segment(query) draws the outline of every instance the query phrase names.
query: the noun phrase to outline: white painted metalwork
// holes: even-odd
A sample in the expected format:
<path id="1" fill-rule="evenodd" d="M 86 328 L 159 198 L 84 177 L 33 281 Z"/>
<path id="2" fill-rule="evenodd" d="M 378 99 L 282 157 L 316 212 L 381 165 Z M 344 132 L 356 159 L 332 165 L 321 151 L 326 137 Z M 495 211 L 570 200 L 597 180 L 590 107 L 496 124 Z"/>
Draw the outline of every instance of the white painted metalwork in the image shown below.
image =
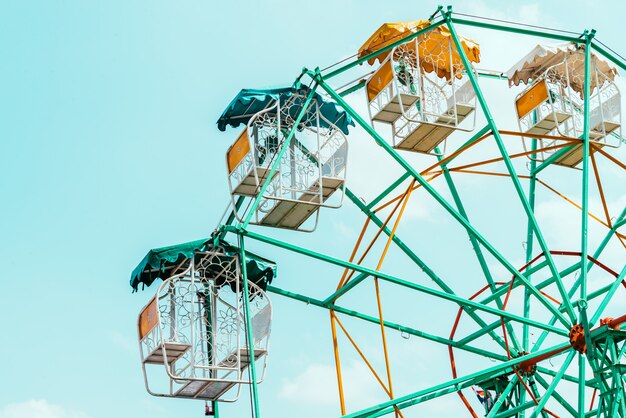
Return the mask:
<path id="1" fill-rule="evenodd" d="M 267 364 L 272 313 L 272 305 L 267 295 L 254 283 L 249 282 L 249 296 L 253 338 L 253 351 L 248 348 L 245 329 L 244 304 L 239 261 L 237 256 L 226 256 L 219 251 L 196 252 L 195 260 L 189 260 L 186 266 L 181 266 L 183 271 L 164 281 L 159 287 L 155 296 L 139 315 L 139 342 L 143 374 L 147 391 L 156 396 L 213 400 L 232 402 L 238 399 L 242 384 L 251 384 L 248 368 L 250 364 L 250 350 L 254 353 L 258 374 L 257 384 L 263 381 Z"/>
<path id="2" fill-rule="evenodd" d="M 318 220 L 320 207 L 337 208 L 343 204 L 348 150 L 348 142 L 343 132 L 321 114 L 317 101 L 313 99 L 305 116 L 291 140 L 286 151 L 281 158 L 251 222 L 258 225 L 300 230 L 309 232 L 315 230 Z M 235 205 L 235 197 L 240 196 L 256 198 L 275 161 L 282 146 L 295 123 L 294 119 L 301 109 L 306 97 L 297 93 L 287 98 L 276 101 L 250 119 L 241 137 L 247 135 L 250 148 L 230 172 L 228 178 L 232 205 L 238 220 L 242 221 L 249 206 L 244 204 L 239 210 Z M 315 214 L 314 222 L 306 223 Z"/>
<path id="3" fill-rule="evenodd" d="M 378 70 L 366 81 L 366 93 L 368 97 L 368 110 L 371 121 L 389 124 L 392 129 L 392 144 L 395 148 L 435 155 L 434 149 L 443 142 L 444 154 L 446 138 L 457 130 L 468 132 L 474 131 L 475 122 L 476 94 L 462 65 L 454 65 L 457 53 L 452 42 L 443 40 L 436 42 L 430 39 L 432 32 L 393 48 Z M 465 127 L 460 126 L 466 120 L 472 121 Z M 386 75 L 389 70 L 393 74 L 389 81 Z"/>
<path id="4" fill-rule="evenodd" d="M 529 94 L 543 82 L 547 88 L 547 99 L 535 104 L 533 108 L 521 116 L 518 108 L 518 119 L 520 131 L 528 134 L 558 136 L 574 139 L 582 139 L 584 132 L 584 104 L 583 97 L 585 49 L 570 43 L 553 47 L 538 46 L 508 72 L 510 84 L 528 83 L 530 85 L 516 96 L 516 105 L 524 96 Z M 621 145 L 621 94 L 614 80 L 618 73 L 611 64 L 592 53 L 591 55 L 590 76 L 591 95 L 589 101 L 590 115 L 589 134 L 592 145 L 597 148 L 606 146 L 617 147 Z M 582 143 L 561 154 L 554 162 L 565 166 L 576 167 L 582 160 Z M 557 145 L 563 141 L 539 138 L 537 143 L 540 149 Z M 560 151 L 560 148 L 537 153 L 535 159 L 543 161 Z M 528 151 L 527 143 L 523 140 L 524 148 Z"/>

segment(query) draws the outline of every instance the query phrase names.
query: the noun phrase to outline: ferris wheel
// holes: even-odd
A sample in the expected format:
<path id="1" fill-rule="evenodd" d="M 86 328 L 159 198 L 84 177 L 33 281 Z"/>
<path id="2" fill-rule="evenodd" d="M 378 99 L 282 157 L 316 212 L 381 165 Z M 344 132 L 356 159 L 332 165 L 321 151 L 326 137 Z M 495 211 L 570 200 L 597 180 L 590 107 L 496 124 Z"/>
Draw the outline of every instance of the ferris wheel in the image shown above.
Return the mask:
<path id="1" fill-rule="evenodd" d="M 152 395 L 206 401 L 206 415 L 220 416 L 219 404 L 238 401 L 250 391 L 251 417 L 263 417 L 263 400 L 257 392 L 267 373 L 274 304 L 286 297 L 328 311 L 340 417 L 418 416 L 421 407 L 446 396 L 469 417 L 626 417 L 626 330 L 620 328 L 626 321 L 626 158 L 621 116 L 620 70 L 626 70 L 626 60 L 597 39 L 594 30 L 575 33 L 469 16 L 441 7 L 427 20 L 385 23 L 350 58 L 324 69 L 304 70 L 289 88 L 243 90 L 232 100 L 217 122 L 219 130 L 234 132 L 225 160 L 230 203 L 220 224 L 209 238 L 151 250 L 130 275 L 133 289 L 159 281 L 154 297 L 140 312 L 137 325 L 142 369 L 147 391 Z M 319 225 L 347 205 L 363 214 L 354 246 L 332 255 L 271 236 L 277 228 L 294 231 L 291 236 L 320 232 Z M 245 249 L 249 240 L 310 260 L 307 269 L 313 272 L 316 265 L 333 266 L 339 274 L 324 298 L 297 292 L 296 282 L 277 274 L 281 259 L 273 261 Z M 432 345 L 447 358 L 429 365 L 449 377 L 431 385 L 394 386 L 394 370 L 412 359 L 395 356 L 388 343 L 396 334 Z M 504 33 L 537 41 L 528 51 L 510 44 L 520 55 L 507 72 L 478 69 L 481 56 L 499 52 L 481 50 L 480 41 L 459 34 L 470 27 L 494 37 Z M 342 367 L 349 358 L 362 363 L 386 400 L 365 406 L 351 401 L 345 389 L 352 383 Z M 365 202 L 353 169 L 363 140 L 378 145 L 367 150 L 371 174 L 388 183 Z M 436 229 L 431 218 L 408 223 L 415 203 L 426 201 L 437 209 Z M 376 342 L 378 362 L 359 343 L 355 333 L 368 326 L 368 340 Z M 498 97 L 497 110 L 483 88 L 487 81 Z M 401 173 L 387 182 L 385 163 Z M 356 302 L 350 295 L 367 293 L 373 298 Z M 505 113 L 517 127 L 498 120 Z M 351 80 L 336 88 L 337 80 Z"/>

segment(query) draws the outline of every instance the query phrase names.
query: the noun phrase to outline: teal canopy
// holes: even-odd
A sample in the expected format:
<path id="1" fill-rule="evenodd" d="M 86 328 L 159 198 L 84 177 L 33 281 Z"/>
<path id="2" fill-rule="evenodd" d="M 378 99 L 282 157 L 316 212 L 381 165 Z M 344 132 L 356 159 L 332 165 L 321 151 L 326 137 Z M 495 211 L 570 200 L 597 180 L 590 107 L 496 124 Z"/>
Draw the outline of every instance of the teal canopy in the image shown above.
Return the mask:
<path id="1" fill-rule="evenodd" d="M 149 286 L 157 279 L 167 280 L 175 271 L 174 267 L 189 260 L 195 256 L 198 261 L 201 257 L 201 253 L 214 249 L 213 238 L 209 238 L 151 250 L 131 273 L 130 284 L 135 292 L 137 291 L 140 283 L 144 286 Z M 248 279 L 259 286 L 264 290 L 276 275 L 276 264 L 273 262 L 250 252 L 246 251 L 246 268 Z M 219 251 L 223 254 L 227 261 L 239 255 L 239 248 L 220 239 L 218 246 Z"/>
<path id="2" fill-rule="evenodd" d="M 257 113 L 272 106 L 278 99 L 282 102 L 295 94 L 299 94 L 295 101 L 295 105 L 290 107 L 287 112 L 290 118 L 295 120 L 303 105 L 310 90 L 307 86 L 303 86 L 298 89 L 294 88 L 283 88 L 263 90 L 249 89 L 244 89 L 234 98 L 217 121 L 219 131 L 225 131 L 227 125 L 237 127 L 242 123 L 247 123 Z M 327 120 L 341 130 L 344 134 L 348 135 L 348 126 L 355 126 L 354 122 L 349 114 L 335 102 L 325 100 L 318 93 L 314 93 L 313 98 L 319 105 L 320 114 Z M 306 126 L 317 126 L 317 119 L 313 113 L 315 107 L 310 107 L 302 120 L 306 120 Z M 329 123 L 320 118 L 319 127 L 326 128 L 330 127 Z M 275 115 L 275 111 L 270 111 L 271 114 Z"/>

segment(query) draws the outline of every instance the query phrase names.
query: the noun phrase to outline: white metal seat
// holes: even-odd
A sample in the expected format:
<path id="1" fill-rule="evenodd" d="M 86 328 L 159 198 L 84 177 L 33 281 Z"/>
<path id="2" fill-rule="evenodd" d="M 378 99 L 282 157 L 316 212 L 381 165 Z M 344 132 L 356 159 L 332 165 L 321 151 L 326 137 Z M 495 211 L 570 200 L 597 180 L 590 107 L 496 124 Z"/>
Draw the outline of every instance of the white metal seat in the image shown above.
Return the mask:
<path id="1" fill-rule="evenodd" d="M 403 150 L 423 153 L 427 153 L 431 152 L 442 142 L 455 131 L 455 127 L 448 127 L 439 125 L 423 123 L 418 123 L 408 136 L 395 144 L 394 148 Z M 442 122 L 447 123 L 443 119 Z"/>
<path id="2" fill-rule="evenodd" d="M 621 125 L 619 122 L 621 120 L 620 113 L 621 98 L 619 94 L 614 94 L 607 100 L 605 100 L 599 105 L 590 110 L 589 120 L 590 122 L 590 138 L 597 140 L 601 140 L 613 132 L 619 129 Z"/>
<path id="3" fill-rule="evenodd" d="M 222 397 L 227 392 L 237 384 L 229 381 L 217 381 L 195 380 L 190 380 L 175 393 L 174 397 L 183 398 L 193 398 L 203 400 L 216 400 Z"/>
<path id="4" fill-rule="evenodd" d="M 239 184 L 234 188 L 233 193 L 234 195 L 249 196 L 256 196 L 260 190 L 260 186 L 265 182 L 269 175 L 270 169 L 269 167 L 263 167 L 257 166 L 252 168 Z M 279 174 L 279 170 L 277 169 L 272 176 L 272 180 Z"/>
<path id="5" fill-rule="evenodd" d="M 548 113 L 540 120 L 525 131 L 525 133 L 537 135 L 546 135 L 558 128 L 558 126 L 568 120 L 571 116 L 571 114 L 556 111 L 554 112 Z"/>
<path id="6" fill-rule="evenodd" d="M 456 130 L 456 122 L 460 123 L 476 109 L 470 105 L 456 104 L 457 114 L 457 121 L 455 121 L 453 109 L 449 109 L 449 113 L 439 116 L 434 124 L 426 123 L 421 123 L 417 124 L 410 134 L 400 141 L 396 143 L 395 148 L 410 151 L 424 153 L 430 153 L 446 139 Z"/>
<path id="7" fill-rule="evenodd" d="M 418 96 L 399 91 L 398 87 L 394 81 L 394 72 L 391 61 L 385 61 L 377 70 L 367 82 L 366 87 L 370 109 L 371 119 L 374 121 L 390 124 L 395 122 L 410 108 L 418 101 Z"/>
<path id="8" fill-rule="evenodd" d="M 225 380 L 223 381 L 202 379 L 204 380 L 190 380 L 183 385 L 174 395 L 176 397 L 201 399 L 202 400 L 216 400 L 220 398 L 238 383 Z M 249 348 L 239 348 L 240 370 L 243 372 L 250 364 Z M 232 367 L 236 365 L 238 356 L 234 351 L 230 356 L 228 356 L 219 363 L 219 367 Z M 267 354 L 267 350 L 263 349 L 254 349 L 255 360 L 259 359 L 263 356 Z"/>
<path id="9" fill-rule="evenodd" d="M 173 363 L 185 354 L 190 349 L 191 345 L 175 342 L 165 342 L 158 345 L 144 360 L 144 364 L 164 364 L 164 359 L 169 364 Z"/>
<path id="10" fill-rule="evenodd" d="M 604 138 L 608 135 L 619 129 L 621 125 L 619 123 L 608 121 L 604 121 L 594 126 L 590 129 L 590 138 L 594 140 L 598 141 Z"/>
<path id="11" fill-rule="evenodd" d="M 295 200 L 281 200 L 277 201 L 267 214 L 261 220 L 261 224 L 267 226 L 295 229 L 299 228 L 312 215 L 320 208 L 320 190 L 319 181 L 317 181 L 312 185 Z M 325 201 L 344 185 L 343 179 L 332 178 L 328 177 L 322 177 L 322 201 Z"/>
<path id="12" fill-rule="evenodd" d="M 433 123 L 423 122 L 418 124 L 407 119 L 403 122 L 410 126 L 410 133 L 393 146 L 397 149 L 423 153 L 430 153 L 445 140 L 456 130 L 458 125 L 464 121 L 475 109 L 473 102 L 475 99 L 475 93 L 472 85 L 468 79 L 462 86 L 458 88 L 455 95 L 451 96 L 446 100 L 447 110 L 436 118 Z"/>
<path id="13" fill-rule="evenodd" d="M 418 101 L 418 97 L 407 94 L 396 94 L 385 104 L 383 105 L 381 109 L 372 116 L 372 120 L 384 123 L 394 123 L 403 115 L 402 109 L 412 107 Z"/>
<path id="14" fill-rule="evenodd" d="M 237 358 L 239 358 L 241 370 L 245 370 L 250 364 L 250 360 L 249 349 L 246 347 L 244 347 L 234 351 L 229 355 L 227 356 L 219 363 L 220 367 L 234 367 L 237 362 Z M 263 349 L 254 349 L 254 356 L 256 360 L 267 354 L 267 350 Z M 239 355 L 236 354 L 239 353 Z"/>
<path id="15" fill-rule="evenodd" d="M 577 144 L 567 152 L 557 158 L 554 162 L 556 164 L 569 167 L 575 167 L 581 163 L 583 158 L 583 144 Z M 601 142 L 597 142 L 593 141 L 595 146 L 602 148 L 605 144 Z M 590 154 L 596 151 L 594 148 L 590 146 Z"/>
<path id="16" fill-rule="evenodd" d="M 564 111 L 562 107 L 569 101 L 563 97 L 563 93 L 556 92 L 554 89 L 559 87 L 552 86 L 552 90 L 545 79 L 541 79 L 518 95 L 516 99 L 515 104 L 520 124 L 521 131 L 533 135 L 548 135 L 554 131 L 558 131 L 560 126 L 572 117 L 572 114 Z"/>

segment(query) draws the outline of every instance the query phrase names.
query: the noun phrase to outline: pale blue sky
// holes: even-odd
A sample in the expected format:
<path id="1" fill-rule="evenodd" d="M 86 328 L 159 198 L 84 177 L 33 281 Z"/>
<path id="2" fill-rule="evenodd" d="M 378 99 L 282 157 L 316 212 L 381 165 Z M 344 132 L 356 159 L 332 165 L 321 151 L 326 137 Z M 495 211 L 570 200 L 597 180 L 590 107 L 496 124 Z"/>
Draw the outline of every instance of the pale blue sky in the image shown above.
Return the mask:
<path id="1" fill-rule="evenodd" d="M 128 282 L 130 272 L 149 249 L 205 237 L 214 228 L 227 203 L 224 154 L 237 132 L 219 133 L 214 122 L 239 89 L 290 85 L 303 67 L 323 67 L 353 53 L 382 22 L 428 18 L 437 7 L 434 1 L 252 1 L 50 1 L 0 1 L 0 253 L 3 267 L 0 282 L 0 356 L 3 360 L 0 418 L 20 418 L 38 410 L 43 418 L 176 417 L 203 415 L 200 402 L 150 398 L 143 388 L 136 342 L 136 316 L 154 289 L 132 295 Z M 268 380 L 261 387 L 263 416 L 275 418 L 338 416 L 334 380 L 327 379 L 332 362 L 327 313 L 275 297 L 275 322 Z M 599 38 L 623 54 L 625 5 L 620 1 L 565 1 L 520 3 L 456 1 L 454 10 L 575 30 L 596 27 Z M 361 221 L 349 203 L 341 211 L 323 213 L 319 230 L 315 234 L 271 233 L 290 241 L 347 259 Z M 251 242 L 250 247 L 280 263 L 276 285 L 323 295 L 339 278 L 338 270 L 324 266 L 303 268 L 303 259 Z M 494 33 L 472 32 L 474 39 L 483 45 L 483 64 L 504 71 L 536 41 L 522 38 L 523 47 L 504 46 Z M 432 366 L 419 360 L 423 353 L 399 340 L 397 347 L 398 364 L 410 363 L 415 367 L 401 377 L 400 395 L 423 387 Z M 426 224 L 406 232 L 414 238 L 454 228 L 432 204 L 413 207 L 414 217 Z M 362 366 L 346 363 L 355 384 L 351 409 L 359 409 L 383 398 L 364 382 Z M 374 160 L 367 153 L 352 151 L 360 160 L 351 173 L 355 189 L 366 195 L 365 184 L 383 185 L 379 178 L 362 180 Z M 422 245 L 421 251 L 450 272 L 463 272 L 463 254 L 450 264 L 455 248 L 445 255 Z M 223 418 L 246 416 L 247 401 L 244 397 L 240 405 L 223 407 Z M 404 273 L 403 258 L 391 256 L 390 270 Z M 438 347 L 434 358 L 442 362 L 442 378 L 447 377 L 444 348 Z M 369 140 L 357 129 L 351 148 Z M 366 347 L 378 347 L 376 336 L 364 335 Z M 364 98 L 359 93 L 350 99 L 361 110 Z M 507 85 L 485 82 L 489 93 Z M 513 108 L 494 92 L 497 106 Z M 492 238 L 506 248 L 509 243 L 495 232 Z M 461 246 L 467 247 L 467 238 L 459 234 Z M 397 169 L 390 166 L 380 178 Z M 375 164 L 392 164 L 385 158 Z"/>

